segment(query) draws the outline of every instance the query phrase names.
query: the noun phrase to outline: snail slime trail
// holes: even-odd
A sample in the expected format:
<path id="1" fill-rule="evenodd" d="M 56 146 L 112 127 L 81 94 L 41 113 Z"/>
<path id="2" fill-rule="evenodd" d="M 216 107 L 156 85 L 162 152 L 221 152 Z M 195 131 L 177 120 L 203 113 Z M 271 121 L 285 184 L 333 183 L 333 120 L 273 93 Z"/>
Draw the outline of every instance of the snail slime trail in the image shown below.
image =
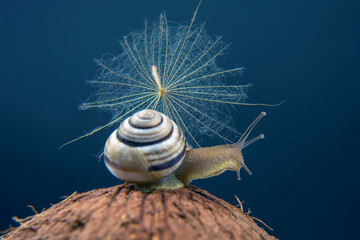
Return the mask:
<path id="1" fill-rule="evenodd" d="M 107 140 L 103 155 L 108 169 L 117 177 L 125 181 L 134 183 L 141 189 L 147 192 L 157 188 L 174 189 L 188 184 L 194 179 L 211 177 L 219 174 L 226 170 L 236 171 L 240 180 L 240 167 L 244 168 L 250 173 L 244 162 L 241 150 L 251 143 L 264 137 L 262 134 L 246 142 L 248 135 L 258 121 L 266 114 L 262 112 L 243 135 L 235 130 L 233 120 L 228 111 L 228 105 L 255 105 L 272 106 L 265 104 L 244 103 L 247 97 L 246 93 L 251 84 L 239 84 L 239 78 L 244 68 L 224 69 L 216 64 L 216 60 L 230 46 L 222 41 L 222 37 L 212 37 L 206 32 L 204 23 L 200 24 L 195 22 L 200 4 L 199 4 L 189 24 L 185 25 L 168 22 L 166 15 L 162 13 L 158 20 L 150 23 L 145 21 L 144 29 L 130 33 L 121 40 L 122 52 L 118 55 L 107 54 L 95 61 L 99 68 L 96 79 L 89 82 L 97 89 L 79 108 L 83 110 L 95 108 L 111 112 L 113 116 L 111 121 L 63 145 L 65 145 L 91 135 L 101 129 L 121 123 L 119 128 L 115 130 Z M 200 148 L 199 139 L 203 136 L 219 139 L 227 144 L 208 148 Z"/>

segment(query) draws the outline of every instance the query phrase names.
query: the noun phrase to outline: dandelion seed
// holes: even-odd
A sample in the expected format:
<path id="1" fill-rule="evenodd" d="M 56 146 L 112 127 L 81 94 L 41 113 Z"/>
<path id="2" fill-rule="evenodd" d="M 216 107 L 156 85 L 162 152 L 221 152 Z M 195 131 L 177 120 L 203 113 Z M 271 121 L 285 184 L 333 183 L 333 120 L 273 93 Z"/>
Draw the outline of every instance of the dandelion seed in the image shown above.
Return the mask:
<path id="1" fill-rule="evenodd" d="M 219 137 L 226 142 L 230 143 L 239 137 L 240 133 L 235 130 L 233 122 L 228 110 L 229 105 L 239 104 L 248 105 L 244 102 L 247 97 L 246 93 L 251 84 L 240 85 L 237 82 L 244 68 L 224 69 L 216 65 L 216 60 L 230 46 L 223 43 L 221 37 L 211 38 L 204 29 L 205 24 L 196 24 L 195 20 L 199 6 L 198 6 L 189 25 L 181 25 L 168 22 L 165 14 L 161 14 L 158 21 L 151 23 L 145 22 L 145 28 L 140 31 L 133 32 L 123 38 L 121 44 L 124 52 L 117 56 L 107 55 L 96 61 L 99 68 L 97 79 L 90 82 L 98 89 L 85 103 L 81 104 L 80 109 L 98 108 L 112 113 L 113 117 L 110 122 L 75 140 L 88 136 L 106 127 L 119 123 L 134 112 L 146 108 L 157 110 L 167 115 L 178 124 L 186 136 L 188 143 L 194 147 L 200 147 L 199 140 L 203 135 Z"/>

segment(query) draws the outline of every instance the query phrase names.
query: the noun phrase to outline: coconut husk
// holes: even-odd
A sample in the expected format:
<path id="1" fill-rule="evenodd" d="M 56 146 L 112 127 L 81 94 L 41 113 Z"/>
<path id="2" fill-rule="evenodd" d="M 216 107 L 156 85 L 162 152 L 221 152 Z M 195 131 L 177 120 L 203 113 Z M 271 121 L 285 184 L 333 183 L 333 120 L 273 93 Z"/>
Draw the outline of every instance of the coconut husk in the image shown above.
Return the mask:
<path id="1" fill-rule="evenodd" d="M 66 240 L 77 239 L 85 240 L 90 239 L 122 239 L 126 240 L 137 239 L 149 239 L 153 240 L 168 239 L 174 240 L 207 239 L 275 239 L 255 223 L 254 218 L 243 212 L 242 205 L 238 208 L 194 186 L 185 187 L 172 191 L 158 190 L 148 193 L 137 190 L 129 183 L 108 188 L 98 189 L 83 193 L 76 192 L 59 203 L 52 206 L 48 209 L 25 219 L 16 219 L 21 225 L 3 236 L 4 239 L 62 239 Z"/>

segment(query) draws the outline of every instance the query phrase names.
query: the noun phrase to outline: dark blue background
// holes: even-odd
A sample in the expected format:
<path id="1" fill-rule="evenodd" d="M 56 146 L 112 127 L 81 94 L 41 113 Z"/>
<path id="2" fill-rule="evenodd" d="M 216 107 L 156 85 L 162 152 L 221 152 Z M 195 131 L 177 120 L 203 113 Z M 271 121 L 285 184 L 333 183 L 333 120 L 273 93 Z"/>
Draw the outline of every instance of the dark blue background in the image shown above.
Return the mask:
<path id="1" fill-rule="evenodd" d="M 359 24 L 359 0 L 304 0 L 300 1 L 278 0 L 232 0 L 216 1 L 204 0 L 197 18 L 198 22 L 207 21 L 207 31 L 212 35 L 223 35 L 224 41 L 232 43 L 230 51 L 223 62 L 223 67 L 246 66 L 242 81 L 255 83 L 249 92 L 249 102 L 277 103 L 281 100 L 288 100 L 279 107 L 240 107 L 235 116 L 238 131 L 243 131 L 259 112 L 265 110 L 269 114 L 256 128 L 255 133 L 265 132 L 266 139 L 244 150 L 245 162 L 254 173 L 251 177 L 242 170 L 242 181 L 237 182 L 235 172 L 227 172 L 218 177 L 192 183 L 236 205 L 235 195 L 245 202 L 245 208 L 251 208 L 253 215 L 263 220 L 276 230 L 272 234 L 281 239 L 350 239 L 358 233 L 360 192 L 359 161 L 359 56 L 360 29 Z M 11 216 L 25 217 L 33 213 L 25 205 L 32 204 L 38 211 L 60 201 L 60 196 L 120 184 L 96 158 L 112 128 L 58 150 L 61 144 L 109 120 L 109 114 L 92 111 L 79 112 L 75 107 L 93 91 L 84 81 L 95 77 L 96 67 L 93 60 L 106 53 L 120 54 L 121 50 L 118 40 L 130 32 L 143 28 L 144 19 L 154 20 L 165 10 L 169 20 L 183 23 L 190 21 L 198 1 L 151 1 L 143 0 L 121 1 L 9 1 L 0 0 L 0 105 L 1 109 L 0 152 L 0 229 L 6 229 L 12 221 Z"/>

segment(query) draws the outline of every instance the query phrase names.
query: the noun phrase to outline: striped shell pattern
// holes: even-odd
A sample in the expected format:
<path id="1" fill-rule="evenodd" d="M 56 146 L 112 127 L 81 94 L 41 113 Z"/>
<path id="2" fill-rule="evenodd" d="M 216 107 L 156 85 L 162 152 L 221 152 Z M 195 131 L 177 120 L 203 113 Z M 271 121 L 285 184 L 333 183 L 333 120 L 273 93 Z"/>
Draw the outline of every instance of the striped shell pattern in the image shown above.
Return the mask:
<path id="1" fill-rule="evenodd" d="M 118 178 L 128 182 L 139 183 L 145 183 L 154 181 L 168 175 L 178 168 L 185 157 L 186 143 L 183 133 L 177 125 L 165 115 L 156 111 L 147 109 L 136 113 L 122 122 L 118 129 L 111 134 L 106 143 L 104 151 L 105 163 L 110 172 Z"/>

